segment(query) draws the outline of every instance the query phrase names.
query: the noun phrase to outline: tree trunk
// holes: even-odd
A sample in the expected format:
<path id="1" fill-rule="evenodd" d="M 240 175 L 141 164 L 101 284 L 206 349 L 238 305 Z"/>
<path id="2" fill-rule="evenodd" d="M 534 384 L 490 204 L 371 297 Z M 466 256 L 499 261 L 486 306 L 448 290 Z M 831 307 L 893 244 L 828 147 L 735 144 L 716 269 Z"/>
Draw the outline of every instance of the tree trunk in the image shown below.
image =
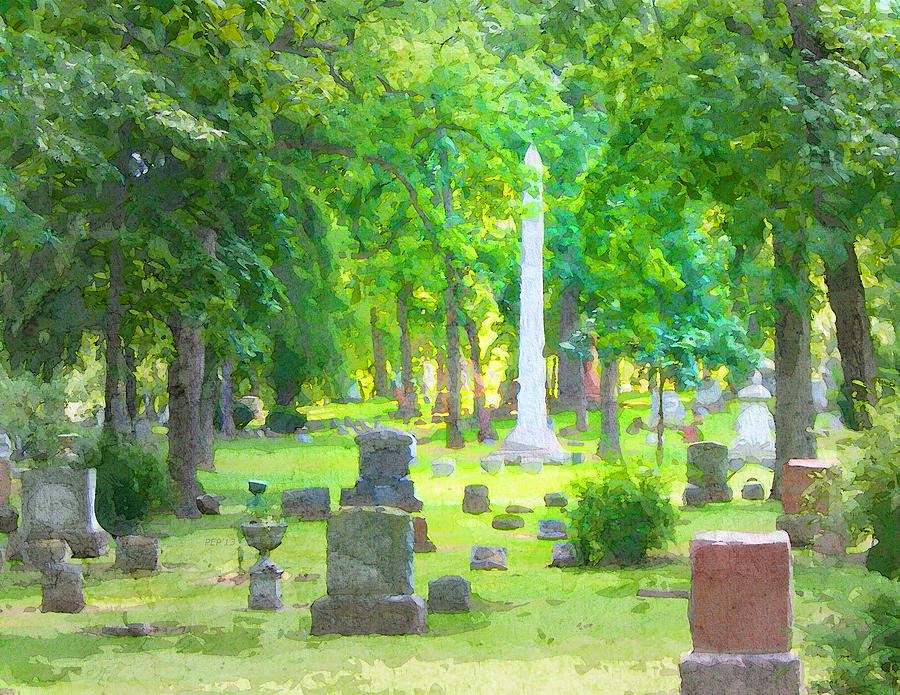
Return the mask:
<path id="1" fill-rule="evenodd" d="M 661 370 L 657 370 L 658 408 L 658 420 L 656 429 L 657 433 L 656 452 L 656 461 L 658 466 L 662 466 L 663 450 L 663 443 L 665 423 L 664 422 L 663 395 L 663 391 L 666 380 L 663 376 Z"/>
<path id="2" fill-rule="evenodd" d="M 371 336 L 373 352 L 373 379 L 374 395 L 380 397 L 386 397 L 389 395 L 386 363 L 386 357 L 381 332 L 377 325 L 377 309 L 373 306 L 370 311 L 370 318 Z"/>
<path id="3" fill-rule="evenodd" d="M 581 373 L 582 378 L 578 379 L 576 385 L 576 393 L 575 410 L 576 418 L 575 427 L 577 431 L 585 431 L 588 429 L 587 414 L 587 399 L 583 376 L 583 372 Z M 581 364 L 581 359 L 577 361 Z"/>
<path id="4" fill-rule="evenodd" d="M 198 443 L 197 469 L 211 471 L 215 471 L 214 462 L 214 419 L 216 407 L 216 402 L 219 389 L 217 364 L 214 352 L 207 346 L 204 350 L 203 366 L 200 399 L 200 425 Z"/>
<path id="5" fill-rule="evenodd" d="M 233 363 L 232 358 L 228 358 L 222 363 L 219 402 L 222 423 L 221 430 L 223 437 L 230 440 L 235 438 L 236 434 L 236 429 L 234 421 L 233 396 L 233 386 L 232 377 Z"/>
<path id="6" fill-rule="evenodd" d="M 600 384 L 601 436 L 601 440 L 598 452 L 602 456 L 621 456 L 618 425 L 618 403 L 617 399 L 618 373 L 618 360 L 612 359 L 603 362 L 601 366 Z"/>
<path id="7" fill-rule="evenodd" d="M 397 295 L 397 320 L 399 331 L 399 338 L 401 357 L 401 380 L 400 391 L 401 397 L 398 408 L 404 416 L 414 416 L 420 414 L 417 403 L 415 387 L 413 379 L 412 350 L 408 327 L 408 310 L 407 301 L 410 294 L 410 284 L 405 284 Z"/>
<path id="8" fill-rule="evenodd" d="M 169 420 L 168 429 L 169 450 L 168 459 L 169 473 L 176 485 L 175 516 L 185 518 L 195 518 L 201 516 L 195 501 L 202 492 L 195 475 L 199 450 L 200 428 L 200 398 L 202 379 L 204 350 L 199 327 L 189 322 L 179 314 L 173 313 L 168 322 L 176 353 L 168 369 Z"/>
<path id="9" fill-rule="evenodd" d="M 782 467 L 791 458 L 816 458 L 816 442 L 812 430 L 814 417 L 811 391 L 809 302 L 811 293 L 807 267 L 797 246 L 781 224 L 773 226 L 774 272 L 783 281 L 784 287 L 778 289 L 774 302 L 776 312 L 775 327 L 775 371 L 776 387 L 775 419 L 776 458 L 771 498 L 780 500 Z"/>
<path id="10" fill-rule="evenodd" d="M 464 441 L 459 427 L 460 405 L 459 343 L 455 289 L 455 281 L 448 279 L 448 285 L 445 291 L 446 364 L 448 394 L 448 415 L 446 419 L 446 447 L 452 449 L 464 448 Z"/>
<path id="11" fill-rule="evenodd" d="M 135 352 L 133 348 L 127 347 L 123 352 L 125 371 L 125 407 L 127 415 L 130 421 L 132 432 L 137 418 L 136 387 L 135 358 Z"/>
<path id="12" fill-rule="evenodd" d="M 853 429 L 864 429 L 872 426 L 866 405 L 875 403 L 874 381 L 876 374 L 875 358 L 864 294 L 854 244 L 850 242 L 845 245 L 846 256 L 841 263 L 825 266 L 825 276 L 830 306 L 835 316 L 837 341 L 840 354 L 844 381 L 842 389 L 852 405 L 851 411 L 852 421 L 846 424 Z"/>
<path id="13" fill-rule="evenodd" d="M 121 393 L 122 355 L 120 331 L 121 319 L 121 291 L 123 283 L 121 250 L 117 242 L 111 242 L 109 252 L 109 279 L 104 329 L 106 369 L 105 373 L 104 396 L 105 409 L 103 429 L 117 438 L 125 435 L 128 430 L 126 413 Z"/>
<path id="14" fill-rule="evenodd" d="M 583 391 L 583 372 L 580 360 L 572 357 L 557 347 L 556 352 L 558 356 L 557 381 L 558 386 L 556 404 L 556 410 L 567 410 L 575 408 L 580 398 L 579 393 Z M 567 341 L 578 327 L 578 290 L 574 285 L 570 285 L 561 292 L 558 302 L 559 309 L 558 342 Z"/>
<path id="15" fill-rule="evenodd" d="M 829 302 L 835 315 L 837 337 L 844 377 L 843 389 L 850 400 L 852 415 L 848 425 L 856 429 L 870 427 L 870 421 L 866 407 L 874 402 L 875 361 L 863 286 L 861 282 L 853 239 L 842 220 L 830 213 L 824 201 L 825 197 L 823 185 L 813 185 L 813 210 L 816 221 L 832 233 L 843 247 L 841 263 L 825 258 L 826 280 Z M 815 112 L 822 106 L 819 102 L 828 102 L 831 96 L 827 81 L 827 75 L 818 63 L 828 58 L 828 52 L 811 26 L 818 16 L 817 0 L 785 0 L 785 6 L 792 30 L 792 43 L 801 61 L 798 75 L 807 107 Z M 826 180 L 830 167 L 830 161 L 822 141 L 822 125 L 820 121 L 807 120 L 805 124 L 806 140 L 812 152 L 821 152 L 817 155 L 821 180 Z"/>
<path id="16" fill-rule="evenodd" d="M 470 316 L 466 316 L 464 325 L 469 346 L 470 364 L 473 376 L 473 414 L 479 425 L 477 438 L 479 442 L 487 438 L 492 438 L 493 434 L 490 427 L 490 417 L 485 413 L 483 376 L 481 366 L 481 352 L 478 337 L 477 326 Z"/>

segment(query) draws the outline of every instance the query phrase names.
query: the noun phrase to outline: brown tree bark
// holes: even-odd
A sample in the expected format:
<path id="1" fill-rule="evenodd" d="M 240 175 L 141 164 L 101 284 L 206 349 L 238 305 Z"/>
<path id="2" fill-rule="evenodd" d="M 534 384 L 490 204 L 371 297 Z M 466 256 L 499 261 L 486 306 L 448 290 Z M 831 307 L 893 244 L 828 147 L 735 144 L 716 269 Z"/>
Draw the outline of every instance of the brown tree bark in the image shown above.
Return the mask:
<path id="1" fill-rule="evenodd" d="M 460 408 L 459 340 L 455 281 L 448 279 L 448 285 L 445 291 L 444 299 L 446 339 L 446 363 L 448 399 L 448 415 L 446 419 L 446 447 L 452 449 L 464 448 L 464 440 L 459 426 Z"/>
<path id="2" fill-rule="evenodd" d="M 617 389 L 618 381 L 618 359 L 602 361 L 600 379 L 601 440 L 598 446 L 598 454 L 604 457 L 609 456 L 621 456 L 621 450 L 619 437 Z"/>
<path id="3" fill-rule="evenodd" d="M 201 387 L 199 405 L 200 411 L 199 418 L 200 428 L 198 442 L 197 470 L 215 471 L 214 462 L 214 420 L 217 398 L 219 389 L 217 364 L 214 352 L 207 345 L 204 349 L 204 354 Z"/>
<path id="4" fill-rule="evenodd" d="M 577 380 L 576 389 L 575 413 L 576 417 L 575 427 L 577 431 L 585 431 L 588 429 L 587 414 L 587 398 L 582 371 L 581 378 Z"/>
<path id="5" fill-rule="evenodd" d="M 118 438 L 128 433 L 127 417 L 121 393 L 122 373 L 122 354 L 120 330 L 121 322 L 121 292 L 123 284 L 121 250 L 118 243 L 114 241 L 110 244 L 108 264 L 109 278 L 104 326 L 105 354 L 106 367 L 104 389 L 104 401 L 105 407 L 103 431 Z"/>
<path id="6" fill-rule="evenodd" d="M 811 394 L 810 329 L 809 304 L 811 293 L 807 267 L 798 248 L 799 243 L 780 223 L 773 226 L 774 272 L 781 281 L 775 292 L 774 307 L 776 311 L 775 328 L 775 375 L 777 389 L 775 406 L 776 442 L 776 459 L 771 499 L 780 499 L 782 466 L 791 458 L 816 458 L 816 441 L 812 430 L 814 413 Z"/>
<path id="7" fill-rule="evenodd" d="M 665 426 L 664 419 L 663 396 L 664 388 L 667 379 L 662 375 L 662 370 L 657 370 L 656 374 L 658 394 L 658 420 L 656 430 L 657 437 L 656 448 L 656 462 L 658 466 L 662 466 L 663 452 L 664 430 Z"/>
<path id="8" fill-rule="evenodd" d="M 406 283 L 397 294 L 397 320 L 399 332 L 399 338 L 401 357 L 401 382 L 400 386 L 401 398 L 397 408 L 405 415 L 414 416 L 420 414 L 416 400 L 416 393 L 413 379 L 412 350 L 408 327 L 408 299 L 412 288 Z"/>
<path id="9" fill-rule="evenodd" d="M 234 411 L 233 407 L 234 403 L 232 375 L 233 367 L 233 361 L 231 357 L 223 361 L 221 368 L 221 377 L 219 399 L 219 404 L 222 420 L 221 433 L 227 439 L 234 439 L 236 435 L 236 429 L 234 421 Z"/>
<path id="10" fill-rule="evenodd" d="M 135 353 L 134 349 L 130 347 L 126 347 L 123 352 L 125 371 L 125 409 L 133 431 L 134 423 L 137 418 L 136 387 L 135 358 Z"/>
<path id="11" fill-rule="evenodd" d="M 841 263 L 825 264 L 825 276 L 829 304 L 835 316 L 837 340 L 844 380 L 842 388 L 853 406 L 851 414 L 853 420 L 846 425 L 854 429 L 866 429 L 872 425 L 866 405 L 874 405 L 876 398 L 874 386 L 876 373 L 875 357 L 864 293 L 854 244 L 850 242 L 845 245 L 846 256 Z"/>
<path id="12" fill-rule="evenodd" d="M 196 518 L 201 516 L 196 504 L 196 497 L 203 493 L 195 476 L 199 451 L 200 429 L 200 396 L 202 381 L 204 347 L 201 339 L 199 326 L 174 311 L 167 322 L 172 336 L 176 355 L 169 365 L 167 383 L 169 402 L 169 414 L 168 435 L 169 444 L 168 465 L 169 473 L 176 486 L 175 516 L 185 518 Z"/>
<path id="13" fill-rule="evenodd" d="M 566 352 L 557 347 L 556 352 L 558 356 L 557 381 L 558 388 L 555 411 L 574 409 L 579 401 L 579 393 L 583 391 L 583 375 L 580 360 L 571 358 Z M 558 302 L 559 311 L 558 334 L 558 342 L 567 341 L 578 326 L 578 290 L 573 284 L 561 291 Z"/>
<path id="14" fill-rule="evenodd" d="M 843 237 L 842 249 L 836 253 L 840 261 L 834 257 L 823 258 L 829 303 L 835 315 L 838 346 L 840 352 L 844 379 L 843 388 L 853 406 L 850 426 L 857 429 L 870 427 L 870 421 L 867 406 L 875 402 L 874 382 L 876 373 L 874 352 L 865 300 L 853 239 L 843 222 L 828 211 L 822 185 L 814 185 L 813 190 L 813 210 L 816 220 L 839 238 Z M 791 25 L 793 45 L 801 60 L 798 78 L 804 89 L 802 92 L 811 109 L 815 110 L 817 100 L 826 102 L 831 98 L 826 74 L 817 64 L 829 56 L 812 27 L 819 13 L 817 0 L 785 0 L 786 11 Z M 806 121 L 806 140 L 812 151 L 823 149 L 820 122 Z M 826 153 L 820 156 L 823 170 L 830 166 Z"/>
<path id="15" fill-rule="evenodd" d="M 490 419 L 484 412 L 484 385 L 481 364 L 481 352 L 478 337 L 477 327 L 472 317 L 466 316 L 464 326 L 469 346 L 469 359 L 473 377 L 473 415 L 479 424 L 478 441 L 482 441 L 493 436 L 490 427 Z"/>
<path id="16" fill-rule="evenodd" d="M 377 325 L 377 309 L 373 306 L 370 311 L 370 320 L 371 336 L 373 352 L 373 377 L 374 395 L 380 397 L 387 397 L 389 394 L 385 352 L 383 344 L 383 340 L 381 332 Z"/>

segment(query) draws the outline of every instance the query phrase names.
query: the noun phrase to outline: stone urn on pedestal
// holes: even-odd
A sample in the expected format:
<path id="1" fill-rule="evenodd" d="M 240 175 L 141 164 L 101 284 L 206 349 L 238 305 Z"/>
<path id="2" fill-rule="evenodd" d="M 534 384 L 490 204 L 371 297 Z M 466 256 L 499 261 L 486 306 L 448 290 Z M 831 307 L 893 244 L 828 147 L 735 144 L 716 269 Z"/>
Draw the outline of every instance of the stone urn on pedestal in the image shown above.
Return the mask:
<path id="1" fill-rule="evenodd" d="M 283 570 L 269 558 L 269 553 L 281 545 L 287 526 L 285 522 L 253 522 L 240 525 L 243 535 L 249 546 L 259 551 L 259 557 L 249 570 L 250 577 L 249 610 L 278 610 L 282 608 L 280 582 Z"/>

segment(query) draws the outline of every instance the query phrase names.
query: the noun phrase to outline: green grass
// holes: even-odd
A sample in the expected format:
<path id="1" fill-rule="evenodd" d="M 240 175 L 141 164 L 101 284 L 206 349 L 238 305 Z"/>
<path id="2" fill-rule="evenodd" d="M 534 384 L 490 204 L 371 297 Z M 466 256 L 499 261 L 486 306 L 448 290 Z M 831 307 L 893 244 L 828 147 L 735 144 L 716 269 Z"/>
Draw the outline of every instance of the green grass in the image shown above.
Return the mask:
<path id="1" fill-rule="evenodd" d="M 646 695 L 678 692 L 678 658 L 691 648 L 685 600 L 636 598 L 641 586 L 688 589 L 687 543 L 698 529 L 772 530 L 778 504 L 742 502 L 739 485 L 752 476 L 769 483 L 772 473 L 749 465 L 730 480 L 737 498 L 729 504 L 681 512 L 676 541 L 657 561 L 637 569 L 548 569 L 551 543 L 534 539 L 538 518 L 559 516 L 559 511 L 543 508 L 544 493 L 566 489 L 576 477 L 595 473 L 604 466 L 591 452 L 599 430 L 599 413 L 590 413 L 591 430 L 576 437 L 585 442 L 586 464 L 545 468 L 539 476 L 508 469 L 494 476 L 483 473 L 476 461 L 490 449 L 473 443 L 460 453 L 444 450 L 441 426 L 414 427 L 419 438 L 418 463 L 412 474 L 438 552 L 415 556 L 415 591 L 425 597 L 429 578 L 457 573 L 470 579 L 476 604 L 470 614 L 429 616 L 429 633 L 423 636 L 310 637 L 308 604 L 325 593 L 325 522 L 291 523 L 282 546 L 271 555 L 291 575 L 282 582 L 285 610 L 272 614 L 246 611 L 247 585 L 231 581 L 237 569 L 239 541 L 235 529 L 247 497 L 246 478 L 263 478 L 272 483 L 267 498 L 276 509 L 283 488 L 326 484 L 335 504 L 340 487 L 351 485 L 356 477 L 356 450 L 351 435 L 315 433 L 312 445 L 298 446 L 292 437 L 269 439 L 247 438 L 217 445 L 216 472 L 199 474 L 205 489 L 223 495 L 222 516 L 192 521 L 156 518 L 150 528 L 166 535 L 161 542 L 164 571 L 130 577 L 110 568 L 113 556 L 83 562 L 87 610 L 77 615 L 41 614 L 38 574 L 5 571 L 0 577 L 0 686 L 21 694 L 138 693 L 379 693 L 384 695 L 503 693 L 632 693 Z M 803 552 L 795 553 L 796 625 L 819 619 L 827 612 L 819 592 L 847 595 L 865 571 L 857 567 L 831 567 Z M 464 485 L 486 482 L 495 513 L 512 501 L 534 507 L 523 529 L 505 533 L 490 528 L 491 515 L 468 516 L 459 509 Z M 469 572 L 468 555 L 472 543 L 507 545 L 509 572 Z M 127 620 L 171 626 L 170 633 L 142 638 L 108 638 L 94 634 L 101 625 L 120 623 L 127 610 Z M 684 446 L 675 435 L 666 446 L 662 470 L 675 503 L 684 483 Z M 706 438 L 729 442 L 734 411 L 709 417 L 702 430 Z M 384 414 L 391 406 L 387 402 L 340 407 L 314 417 Z M 643 444 L 644 434 L 622 436 L 628 459 L 653 461 L 654 449 Z M 450 478 L 431 479 L 429 460 L 449 453 L 457 459 L 456 473 Z M 794 644 L 803 656 L 806 678 L 821 676 L 825 665 L 807 654 L 802 631 L 796 628 Z M 622 428 L 636 415 L 646 414 L 648 398 L 628 395 L 621 410 Z M 573 424 L 571 412 L 555 417 L 559 426 Z M 253 551 L 244 546 L 244 568 L 253 560 Z M 835 443 L 822 441 L 824 455 Z M 513 423 L 499 422 L 501 434 Z"/>

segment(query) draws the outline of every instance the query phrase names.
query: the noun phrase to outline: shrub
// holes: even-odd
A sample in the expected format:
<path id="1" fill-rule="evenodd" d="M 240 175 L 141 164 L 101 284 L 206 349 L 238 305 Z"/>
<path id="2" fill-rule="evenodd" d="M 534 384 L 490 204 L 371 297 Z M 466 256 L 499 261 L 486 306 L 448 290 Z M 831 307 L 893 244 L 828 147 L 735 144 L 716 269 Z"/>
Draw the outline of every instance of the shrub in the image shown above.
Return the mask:
<path id="1" fill-rule="evenodd" d="M 900 584 L 874 574 L 865 578 L 861 590 L 854 592 L 849 601 L 843 594 L 831 604 L 838 612 L 820 623 L 806 626 L 813 652 L 830 659 L 831 664 L 826 681 L 814 684 L 818 692 L 827 692 L 833 695 L 894 695 L 900 691 Z"/>
<path id="2" fill-rule="evenodd" d="M 82 466 L 95 468 L 97 472 L 96 509 L 98 520 L 106 530 L 116 535 L 132 532 L 154 507 L 170 505 L 172 499 L 164 457 L 154 448 L 142 446 L 136 443 L 117 441 L 113 435 L 105 434 L 100 437 L 95 446 L 86 450 L 81 458 Z"/>
<path id="3" fill-rule="evenodd" d="M 240 401 L 234 401 L 233 405 L 232 416 L 235 428 L 239 430 L 244 429 L 253 419 L 253 413 L 250 407 Z M 217 408 L 214 415 L 214 426 L 216 430 L 222 430 L 222 414 L 221 410 Z"/>
<path id="4" fill-rule="evenodd" d="M 668 498 L 663 484 L 655 470 L 642 468 L 632 473 L 623 464 L 612 468 L 601 478 L 576 482 L 573 488 L 578 501 L 577 506 L 568 511 L 577 549 L 588 564 L 596 564 L 605 559 L 621 564 L 636 564 L 647 556 L 648 551 L 662 548 L 672 539 L 675 520 L 675 510 Z"/>
<path id="5" fill-rule="evenodd" d="M 876 411 L 872 411 L 872 428 L 852 436 L 850 451 L 855 449 L 859 459 L 852 472 L 847 491 L 848 496 L 844 504 L 844 513 L 852 530 L 859 534 L 871 533 L 877 543 L 868 551 L 867 567 L 892 579 L 900 578 L 900 431 L 896 428 L 900 418 L 900 398 L 895 396 L 881 400 Z"/>
<path id="6" fill-rule="evenodd" d="M 283 434 L 290 433 L 305 426 L 307 419 L 306 415 L 298 413 L 291 407 L 281 406 L 275 406 L 269 412 L 266 418 L 265 426 L 272 431 Z"/>

